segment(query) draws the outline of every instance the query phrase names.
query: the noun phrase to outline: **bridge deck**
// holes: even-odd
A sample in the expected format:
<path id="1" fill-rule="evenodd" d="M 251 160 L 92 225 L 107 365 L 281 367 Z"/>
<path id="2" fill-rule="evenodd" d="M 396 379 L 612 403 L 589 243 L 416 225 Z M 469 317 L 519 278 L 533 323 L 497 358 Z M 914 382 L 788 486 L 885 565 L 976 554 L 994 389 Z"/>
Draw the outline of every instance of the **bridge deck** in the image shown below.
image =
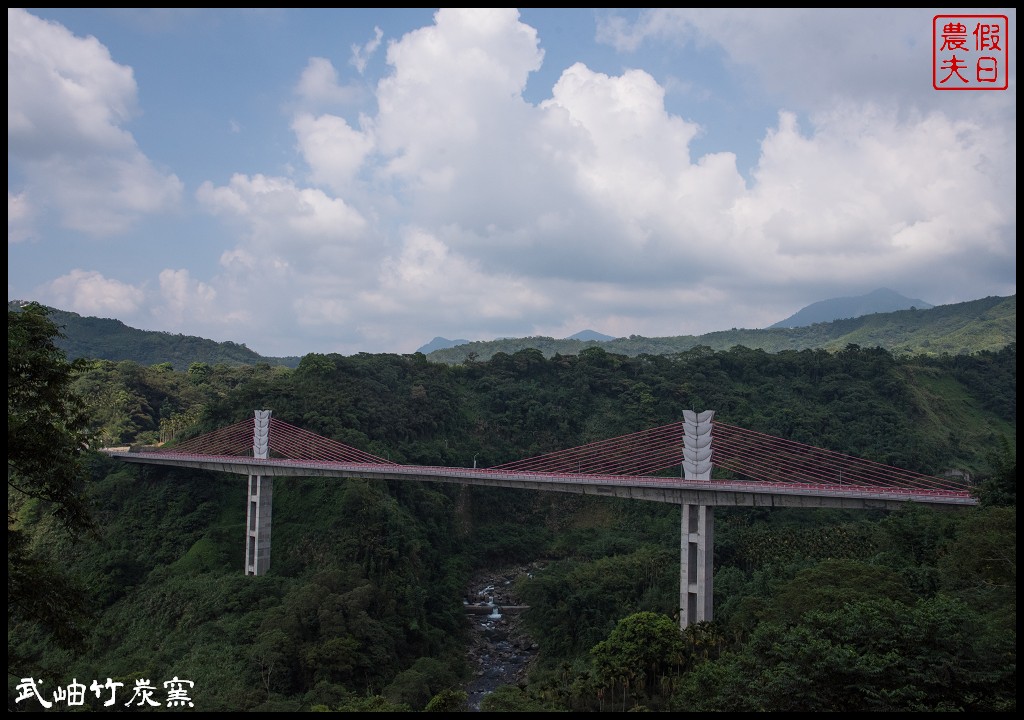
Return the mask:
<path id="1" fill-rule="evenodd" d="M 175 453 L 109 452 L 111 456 L 132 463 L 185 467 L 236 474 L 281 477 L 326 477 L 426 481 L 639 499 L 660 502 L 717 506 L 804 507 L 862 509 L 894 509 L 909 502 L 949 508 L 959 508 L 977 505 L 977 500 L 964 491 L 790 482 L 695 480 L 665 477 L 530 472 L 467 468 L 415 466 L 378 463 L 350 463 L 281 459 L 258 459 L 242 456 L 221 456 Z"/>

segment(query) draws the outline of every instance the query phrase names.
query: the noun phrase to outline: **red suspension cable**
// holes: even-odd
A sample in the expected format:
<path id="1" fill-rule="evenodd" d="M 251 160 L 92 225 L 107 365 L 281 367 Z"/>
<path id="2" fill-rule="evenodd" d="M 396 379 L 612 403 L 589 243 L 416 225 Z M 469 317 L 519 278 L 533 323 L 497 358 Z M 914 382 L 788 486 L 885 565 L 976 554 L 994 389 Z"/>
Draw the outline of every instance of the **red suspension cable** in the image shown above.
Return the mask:
<path id="1" fill-rule="evenodd" d="M 968 491 L 967 484 L 914 472 L 714 421 L 712 428 L 712 462 L 714 467 L 735 473 L 745 480 L 783 483 L 932 490 Z M 680 467 L 683 457 L 684 422 L 670 424 L 495 466 L 488 470 L 560 474 L 647 476 Z M 288 459 L 361 464 L 397 464 L 390 461 L 271 418 L 269 430 L 270 456 Z M 212 455 L 252 455 L 254 420 L 250 419 L 187 441 L 160 452 Z"/>

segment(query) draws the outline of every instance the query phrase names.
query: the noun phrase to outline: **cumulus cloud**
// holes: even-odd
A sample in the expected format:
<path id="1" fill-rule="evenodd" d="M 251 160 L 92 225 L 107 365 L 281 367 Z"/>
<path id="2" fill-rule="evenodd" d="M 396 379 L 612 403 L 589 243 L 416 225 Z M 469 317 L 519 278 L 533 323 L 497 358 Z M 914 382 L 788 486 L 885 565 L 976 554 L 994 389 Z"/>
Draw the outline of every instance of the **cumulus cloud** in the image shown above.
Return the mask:
<path id="1" fill-rule="evenodd" d="M 709 155 L 691 163 L 689 145 L 700 128 L 666 112 L 663 91 L 648 73 L 635 70 L 613 78 L 576 64 L 565 71 L 554 88 L 552 99 L 543 105 L 581 133 L 586 140 L 565 145 L 561 159 L 573 167 L 577 192 L 605 221 L 610 233 L 599 236 L 598 253 L 610 253 L 647 251 L 646 260 L 636 269 L 652 278 L 662 275 L 667 261 L 678 257 L 680 250 L 689 255 L 699 252 L 699 242 L 721 234 L 721 216 L 745 189 L 731 153 Z"/>
<path id="2" fill-rule="evenodd" d="M 111 317 L 121 317 L 134 315 L 145 300 L 145 294 L 142 289 L 104 276 L 99 272 L 76 269 L 52 281 L 40 290 L 40 297 L 46 297 L 48 304 L 86 316 Z"/>
<path id="3" fill-rule="evenodd" d="M 211 213 L 221 216 L 242 230 L 245 247 L 268 257 L 292 255 L 300 266 L 315 266 L 320 253 L 330 253 L 336 249 L 353 246 L 368 225 L 360 213 L 339 198 L 334 198 L 317 189 L 297 187 L 291 179 L 261 175 L 249 176 L 235 174 L 227 185 L 218 187 L 207 181 L 197 190 L 197 198 Z"/>
<path id="4" fill-rule="evenodd" d="M 325 185 L 338 193 L 350 189 L 366 158 L 373 149 L 373 140 L 368 134 L 351 128 L 344 119 L 333 115 L 323 115 L 316 117 L 310 114 L 303 113 L 295 117 L 292 127 L 296 134 L 302 155 L 310 167 L 312 182 Z"/>
<path id="5" fill-rule="evenodd" d="M 725 52 L 736 70 L 780 104 L 779 126 L 767 130 L 749 193 L 739 197 L 727 218 L 734 229 L 724 255 L 737 271 L 716 273 L 723 284 L 735 277 L 750 285 L 749 298 L 780 296 L 783 287 L 799 286 L 828 298 L 831 288 L 894 286 L 937 303 L 971 299 L 979 294 L 968 287 L 986 287 L 982 294 L 1015 293 L 1014 272 L 992 273 L 993 264 L 1015 262 L 1015 134 L 1015 92 L 947 93 L 933 91 L 928 76 L 932 50 L 930 17 L 911 9 L 848 9 L 720 10 L 671 8 L 643 10 L 631 21 L 615 15 L 601 27 L 600 38 L 627 52 L 657 42 Z"/>
<path id="6" fill-rule="evenodd" d="M 284 347 L 299 340 L 291 333 L 308 322 L 306 314 L 296 317 L 295 308 L 312 306 L 322 301 L 330 305 L 337 299 L 349 296 L 366 278 L 387 248 L 374 246 L 371 226 L 361 214 L 342 199 L 333 197 L 320 190 L 296 185 L 292 180 L 280 177 L 235 175 L 224 187 L 205 182 L 197 192 L 198 203 L 210 213 L 221 218 L 236 238 L 235 245 L 221 254 L 219 271 L 210 284 L 218 293 L 218 319 L 230 322 L 281 327 L 275 339 L 267 341 L 267 347 Z"/>
<path id="7" fill-rule="evenodd" d="M 471 260 L 452 252 L 441 240 L 420 228 L 407 229 L 399 254 L 383 259 L 377 288 L 364 294 L 364 298 L 380 311 L 397 312 L 404 307 L 430 305 L 434 313 L 459 316 L 469 304 L 474 305 L 478 314 L 486 318 L 524 318 L 550 301 L 542 297 L 525 282 L 512 276 L 485 275 Z"/>
<path id="8" fill-rule="evenodd" d="M 931 86 L 932 38 L 932 14 L 911 8 L 655 8 L 642 10 L 631 20 L 618 13 L 601 18 L 597 38 L 627 54 L 653 42 L 715 50 L 726 54 L 736 73 L 741 73 L 752 89 L 760 87 L 764 95 L 783 100 L 790 110 L 804 111 L 825 108 L 839 99 L 866 99 L 964 113 L 978 112 L 978 105 L 992 105 L 1006 111 L 1014 108 L 1014 93 L 936 93 Z M 1005 15 L 1006 9 L 993 11 Z"/>
<path id="9" fill-rule="evenodd" d="M 155 311 L 166 323 L 185 332 L 198 324 L 204 325 L 229 324 L 239 317 L 223 313 L 216 304 L 217 293 L 210 285 L 192 278 L 190 272 L 185 269 L 163 269 L 159 275 L 159 283 L 160 299 Z"/>
<path id="10" fill-rule="evenodd" d="M 460 332 L 519 325 L 519 334 L 566 329 L 567 316 L 614 333 L 683 334 L 777 320 L 793 308 L 764 302 L 794 284 L 872 289 L 925 267 L 938 268 L 985 242 L 990 253 L 1014 252 L 997 229 L 1012 221 L 1010 193 L 1001 175 L 1012 139 L 943 113 L 833 99 L 807 114 L 803 128 L 796 114 L 781 110 L 777 127 L 766 128 L 760 160 L 747 182 L 729 152 L 692 156 L 692 145 L 702 128 L 666 110 L 665 89 L 642 69 L 609 76 L 577 63 L 564 70 L 546 102 L 531 106 L 522 97 L 527 78 L 543 61 L 537 35 L 512 11 L 439 10 L 434 23 L 388 45 L 390 72 L 377 86 L 378 113 L 356 130 L 338 117 L 301 115 L 292 122 L 314 179 L 339 193 L 352 192 L 359 172 L 377 166 L 410 200 L 396 209 L 405 226 L 400 245 L 387 254 L 370 253 L 381 270 L 350 282 L 358 291 L 342 300 L 314 275 L 302 302 L 304 322 L 360 323 L 364 336 L 393 334 L 421 325 L 459 328 Z M 727 14 L 704 21 L 654 14 L 647 29 L 633 29 L 636 38 L 670 29 L 712 42 L 737 19 Z M 778 22 L 805 27 L 815 17 L 793 12 Z M 748 50 L 736 50 L 739 62 L 754 62 Z M 740 35 L 754 32 L 740 21 Z"/>
<path id="11" fill-rule="evenodd" d="M 523 322 L 531 323 L 550 312 L 554 300 L 535 283 L 511 274 L 488 274 L 475 261 L 453 251 L 440 239 L 422 228 L 405 228 L 402 233 L 402 245 L 395 254 L 383 259 L 376 282 L 359 293 L 356 302 L 361 311 L 357 321 L 360 334 L 384 343 L 392 332 L 389 328 L 396 320 L 420 342 L 428 339 L 423 336 L 425 327 L 452 327 L 454 334 L 478 335 L 485 328 L 521 326 Z M 472 313 L 466 313 L 467 306 L 474 308 Z"/>
<path id="12" fill-rule="evenodd" d="M 21 9 L 8 8 L 8 70 L 9 166 L 13 165 L 23 183 L 22 191 L 34 206 L 55 208 L 65 227 L 97 236 L 124 232 L 142 215 L 164 211 L 178 203 L 183 185 L 174 175 L 161 172 L 140 152 L 132 136 L 122 126 L 137 113 L 136 85 L 131 69 L 113 62 L 106 48 L 94 38 L 77 38 L 60 25 L 42 20 Z"/>
<path id="13" fill-rule="evenodd" d="M 262 353 L 409 351 L 436 334 L 468 338 L 539 334 L 568 335 L 586 327 L 615 335 L 673 335 L 769 325 L 812 301 L 887 286 L 937 304 L 1015 290 L 1015 161 L 1014 107 L 1004 99 L 980 100 L 966 113 L 964 97 L 941 102 L 910 87 L 904 66 L 918 49 L 909 16 L 900 10 L 872 36 L 860 24 L 844 33 L 825 22 L 854 24 L 852 11 L 780 11 L 751 19 L 748 12 L 656 9 L 607 24 L 601 36 L 626 52 L 657 42 L 720 48 L 732 63 L 779 98 L 775 123 L 763 128 L 757 163 L 741 175 L 733 152 L 697 153 L 694 145 L 705 129 L 670 108 L 667 83 L 641 68 L 602 73 L 581 62 L 569 63 L 541 103 L 524 99 L 527 82 L 545 60 L 541 37 L 512 9 L 439 9 L 433 23 L 387 43 L 387 71 L 374 88 L 376 104 L 356 118 L 326 106 L 348 102 L 347 85 L 327 58 L 312 57 L 296 79 L 290 129 L 301 165 L 294 172 L 236 173 L 226 182 L 206 181 L 194 194 L 200 208 L 223 225 L 219 265 L 204 274 L 175 265 L 160 274 L 160 314 L 189 332 L 221 337 L 229 327 Z M 108 145 L 118 162 L 99 166 L 100 191 L 55 189 L 47 196 L 76 224 L 114 231 L 118 218 L 154 211 L 172 194 L 173 176 L 155 174 L 122 126 L 134 110 L 135 84 L 99 44 L 65 34 L 62 41 L 94 58 L 103 91 L 93 87 L 90 118 L 73 147 Z M 891 91 L 869 95 L 849 66 L 867 48 L 860 70 L 901 63 Z M 9 190 L 9 238 L 35 201 L 30 191 Z M 42 150 L 33 167 L 54 173 L 66 155 Z M 8 117 L 20 144 L 30 147 L 33 123 Z M 380 34 L 353 54 L 358 72 L 384 39 Z M 814 64 L 806 61 L 812 45 L 834 51 Z M 86 173 L 64 165 L 65 176 L 82 180 Z M 778 39 L 805 38 L 801 50 Z M 776 66 L 753 66 L 770 55 Z M 81 168 L 96 168 L 86 153 Z"/>
<path id="14" fill-rule="evenodd" d="M 521 97 L 529 74 L 539 68 L 543 55 L 534 29 L 519 22 L 517 11 L 484 9 L 441 9 L 435 14 L 435 26 L 420 28 L 388 46 L 387 58 L 393 72 L 379 83 L 377 93 L 379 111 L 375 125 L 381 152 L 392 157 L 387 170 L 418 189 L 435 194 L 447 193 L 467 164 L 475 171 L 474 152 L 492 153 L 509 141 L 515 146 L 527 108 Z M 511 136 L 502 132 L 509 129 L 516 131 Z"/>
<path id="15" fill-rule="evenodd" d="M 807 282 L 816 278 L 821 282 L 887 285 L 889 281 L 934 267 L 972 265 L 969 256 L 980 252 L 1013 255 L 1008 238 L 994 242 L 996 231 L 1012 221 L 1013 188 L 992 170 L 1001 164 L 1006 141 L 981 124 L 954 120 L 937 113 L 902 122 L 893 110 L 859 106 L 838 108 L 818 117 L 813 132 L 801 132 L 793 114 L 782 113 L 778 127 L 766 136 L 753 190 L 736 203 L 734 216 L 748 242 L 738 248 L 760 262 L 747 264 L 752 281 Z"/>
<path id="16" fill-rule="evenodd" d="M 301 75 L 295 91 L 303 106 L 310 107 L 328 106 L 352 102 L 359 95 L 359 89 L 354 86 L 344 86 L 339 83 L 338 73 L 329 59 L 319 57 L 309 58 L 309 60 Z"/>

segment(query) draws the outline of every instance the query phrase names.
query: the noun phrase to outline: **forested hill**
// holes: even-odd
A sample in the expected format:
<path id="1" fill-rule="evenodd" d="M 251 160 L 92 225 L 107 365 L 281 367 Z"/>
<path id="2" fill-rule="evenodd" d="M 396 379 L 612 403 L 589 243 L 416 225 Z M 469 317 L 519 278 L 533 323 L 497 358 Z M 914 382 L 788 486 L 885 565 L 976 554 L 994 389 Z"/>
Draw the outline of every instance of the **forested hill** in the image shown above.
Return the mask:
<path id="1" fill-rule="evenodd" d="M 556 354 L 573 355 L 588 347 L 598 346 L 610 353 L 629 356 L 675 354 L 702 345 L 718 351 L 740 346 L 773 352 L 808 349 L 839 350 L 851 344 L 867 347 L 880 347 L 895 353 L 938 355 L 960 355 L 986 350 L 995 351 L 1016 342 L 1016 295 L 1007 297 L 991 297 L 962 303 L 876 314 L 795 328 L 735 329 L 699 335 L 651 338 L 634 335 L 604 342 L 540 337 L 479 341 L 431 352 L 426 357 L 432 361 L 458 365 L 468 359 L 487 360 L 499 352 L 510 354 L 529 348 L 540 350 L 548 359 Z"/>
<path id="2" fill-rule="evenodd" d="M 175 370 L 184 371 L 194 362 L 234 366 L 266 363 L 274 366 L 297 367 L 300 357 L 275 358 L 262 356 L 242 344 L 231 342 L 219 342 L 194 336 L 157 331 L 138 330 L 114 319 L 81 316 L 73 312 L 50 308 L 50 317 L 65 336 L 54 342 L 70 360 L 82 358 L 117 361 L 132 361 L 146 366 L 170 362 Z M 9 310 L 16 310 L 24 304 L 20 301 L 9 301 Z"/>
<path id="3" fill-rule="evenodd" d="M 698 335 L 650 338 L 636 335 L 606 341 L 533 337 L 470 342 L 429 352 L 425 357 L 432 362 L 460 364 L 469 359 L 484 361 L 501 352 L 511 355 L 523 349 L 539 349 L 548 359 L 558 355 L 575 355 L 588 347 L 599 347 L 610 353 L 632 357 L 643 355 L 668 355 L 687 351 L 699 346 L 723 351 L 739 346 L 773 353 L 788 350 L 823 349 L 834 352 L 852 344 L 870 348 L 881 347 L 897 354 L 958 355 L 999 350 L 1016 342 L 1016 296 L 992 297 L 962 303 L 868 315 L 796 328 L 733 329 Z M 178 371 L 186 370 L 193 362 L 234 366 L 262 363 L 295 369 L 302 357 L 264 357 L 240 343 L 215 341 L 187 335 L 135 329 L 113 319 L 81 316 L 73 312 L 50 308 L 50 316 L 65 336 L 55 342 L 71 361 L 78 358 L 117 361 L 133 361 L 145 366 L 169 363 Z M 20 301 L 8 301 L 11 311 L 24 304 Z"/>

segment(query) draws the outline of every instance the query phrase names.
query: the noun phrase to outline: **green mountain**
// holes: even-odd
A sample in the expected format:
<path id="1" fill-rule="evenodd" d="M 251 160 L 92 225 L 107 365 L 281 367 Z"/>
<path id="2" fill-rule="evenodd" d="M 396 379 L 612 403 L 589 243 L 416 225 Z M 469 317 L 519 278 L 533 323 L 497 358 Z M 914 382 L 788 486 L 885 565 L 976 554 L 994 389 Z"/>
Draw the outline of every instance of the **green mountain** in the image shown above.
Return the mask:
<path id="1" fill-rule="evenodd" d="M 469 342 L 468 340 L 462 339 L 451 340 L 440 336 L 435 336 L 431 341 L 418 348 L 416 352 L 427 354 L 435 350 L 453 347 Z"/>
<path id="2" fill-rule="evenodd" d="M 836 352 L 851 344 L 866 347 L 880 347 L 896 353 L 936 355 L 961 355 L 986 350 L 996 351 L 1016 341 L 1016 296 L 992 297 L 962 303 L 881 313 L 791 328 L 733 329 L 700 335 L 648 338 L 639 335 L 603 340 L 581 334 L 563 340 L 549 337 L 504 338 L 490 341 L 473 341 L 423 352 L 429 361 L 450 364 L 488 360 L 498 353 L 512 354 L 525 349 L 539 349 L 548 359 L 557 355 L 575 355 L 586 348 L 599 347 L 607 352 L 632 357 L 643 355 L 669 355 L 701 347 L 724 351 L 739 346 L 776 353 L 786 350 L 823 349 Z M 117 320 L 82 316 L 72 312 L 51 308 L 51 316 L 65 335 L 56 343 L 69 359 L 84 358 L 117 361 L 131 360 L 145 366 L 170 362 L 176 371 L 186 370 L 193 362 L 234 366 L 259 364 L 296 368 L 302 357 L 264 357 L 240 343 L 215 341 L 193 336 L 132 328 Z M 9 301 L 9 310 L 25 304 L 21 301 Z"/>
<path id="3" fill-rule="evenodd" d="M 962 303 L 884 313 L 873 313 L 859 317 L 790 328 L 734 329 L 701 335 L 649 338 L 637 335 L 606 341 L 563 339 L 536 337 L 473 342 L 428 353 L 428 360 L 451 364 L 487 360 L 499 353 L 511 354 L 528 348 L 539 350 L 548 358 L 558 355 L 574 355 L 589 347 L 599 347 L 610 353 L 630 356 L 675 354 L 701 346 L 716 350 L 726 350 L 739 346 L 775 353 L 787 350 L 818 349 L 837 351 L 851 344 L 866 347 L 880 347 L 895 353 L 938 355 L 961 355 L 985 350 L 994 351 L 1016 343 L 1016 295 L 1007 297 L 991 297 Z"/>
<path id="4" fill-rule="evenodd" d="M 224 364 L 232 366 L 266 363 L 274 366 L 297 367 L 300 357 L 275 358 L 262 356 L 241 344 L 229 341 L 219 342 L 194 336 L 157 331 L 149 331 L 132 328 L 115 319 L 81 316 L 73 312 L 51 308 L 50 318 L 62 329 L 64 336 L 54 343 L 67 355 L 69 360 L 84 358 L 117 361 L 133 361 L 145 366 L 170 362 L 176 371 L 186 370 L 194 361 L 211 365 Z M 9 301 L 9 310 L 16 310 L 24 305 L 25 301 Z"/>
<path id="5" fill-rule="evenodd" d="M 887 288 L 881 288 L 861 296 L 836 298 L 820 301 L 807 306 L 788 318 L 771 326 L 773 328 L 784 327 L 788 328 L 806 326 L 822 322 L 829 322 L 845 318 L 852 318 L 877 313 L 885 313 L 911 309 L 930 309 L 934 306 L 922 300 L 907 298 Z"/>

